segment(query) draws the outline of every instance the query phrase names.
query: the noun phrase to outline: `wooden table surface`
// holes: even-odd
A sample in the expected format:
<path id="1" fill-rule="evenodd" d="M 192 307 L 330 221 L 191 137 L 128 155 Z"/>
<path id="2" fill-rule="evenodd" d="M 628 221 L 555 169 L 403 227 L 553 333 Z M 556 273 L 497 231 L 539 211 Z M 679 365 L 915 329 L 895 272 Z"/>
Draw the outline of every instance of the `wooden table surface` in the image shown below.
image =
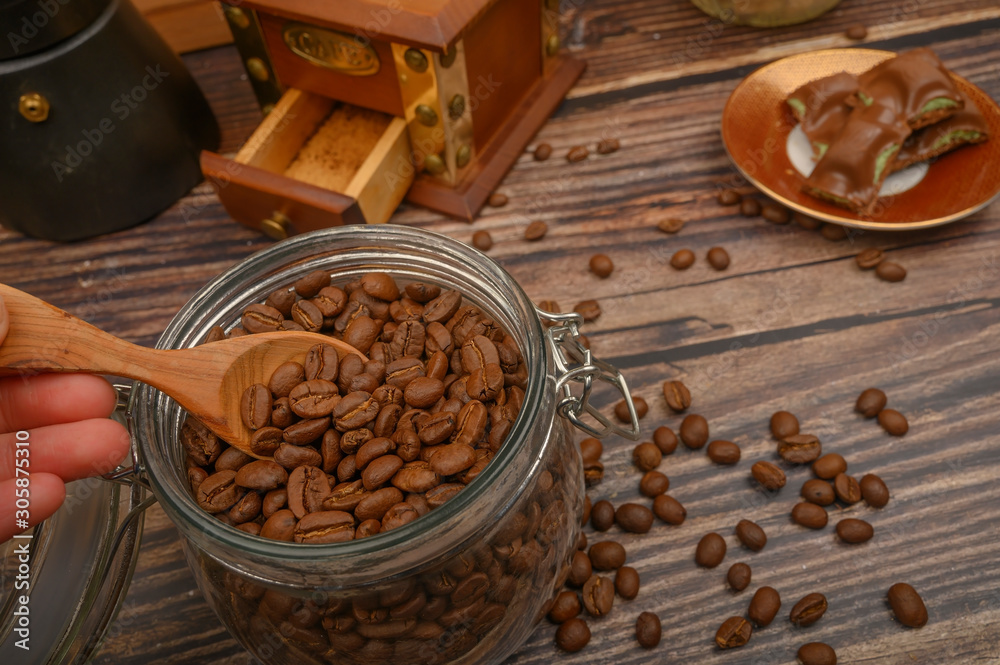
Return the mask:
<path id="1" fill-rule="evenodd" d="M 683 379 L 695 397 L 691 411 L 707 416 L 713 435 L 740 443 L 744 459 L 734 467 L 714 466 L 701 451 L 680 449 L 659 467 L 671 477 L 671 494 L 686 505 L 689 519 L 679 528 L 657 523 L 647 535 L 606 534 L 623 542 L 643 582 L 638 599 L 618 602 L 610 617 L 591 621 L 592 641 L 580 654 L 560 655 L 553 646 L 554 626 L 543 622 L 510 663 L 793 663 L 799 644 L 821 640 L 836 647 L 841 663 L 1000 663 L 1000 205 L 991 206 L 963 221 L 919 232 L 867 233 L 833 243 L 814 231 L 742 217 L 714 202 L 719 187 L 737 178 L 719 139 L 719 118 L 727 97 L 741 79 L 759 66 L 785 55 L 853 44 L 842 35 L 849 24 L 866 23 L 870 32 L 864 46 L 896 50 L 930 45 L 952 69 L 1000 100 L 1000 10 L 994 0 L 845 0 L 835 11 L 809 24 L 765 31 L 714 22 L 682 0 L 565 0 L 564 44 L 590 64 L 582 79 L 535 140 L 553 144 L 556 157 L 538 164 L 526 152 L 499 187 L 511 200 L 470 225 L 404 205 L 392 221 L 427 228 L 467 241 L 476 229 L 488 229 L 497 243 L 489 253 L 514 275 L 534 300 L 555 299 L 566 310 L 582 299 L 597 298 L 605 313 L 586 329 L 597 355 L 617 365 L 650 407 L 642 430 L 680 423 L 664 404 L 660 386 L 665 379 Z M 157 219 L 133 229 L 70 245 L 55 245 L 0 231 L 0 281 L 22 288 L 130 341 L 151 345 L 186 299 L 216 274 L 272 241 L 231 221 L 204 182 Z M 98 664 L 234 665 L 253 662 L 207 608 L 182 557 L 177 532 L 157 506 L 147 512 L 139 561 L 125 604 L 95 660 Z M 816 533 L 791 523 L 788 516 L 808 469 L 791 470 L 787 487 L 773 498 L 758 493 L 748 479 L 753 461 L 776 458 L 767 420 L 779 408 L 796 412 L 804 428 L 848 460 L 851 472 L 881 474 L 893 495 L 887 508 L 833 508 L 829 527 Z M 219 116 L 225 152 L 233 153 L 260 120 L 234 48 L 226 47 L 185 56 Z M 778 588 L 784 603 L 779 619 L 741 650 L 721 652 L 713 644 L 714 631 L 725 618 L 744 613 L 753 589 L 765 584 Z M 592 499 L 641 500 L 629 441 L 607 441 L 605 482 L 590 491 Z M 854 398 L 867 387 L 880 386 L 910 422 L 910 433 L 895 439 L 853 412 Z M 886 589 L 901 580 L 921 591 L 931 619 L 920 631 L 894 622 L 885 602 Z M 877 246 L 908 269 L 906 281 L 890 284 L 856 268 L 853 256 Z M 797 630 L 785 618 L 792 603 L 813 590 L 827 594 L 831 608 L 817 625 Z M 708 571 L 693 564 L 694 545 L 709 530 L 725 535 L 730 551 L 723 566 Z M 865 518 L 876 528 L 873 541 L 851 547 L 838 542 L 832 526 L 843 514 Z M 642 651 L 634 640 L 634 619 L 645 609 L 660 614 L 664 639 L 655 651 Z M 619 138 L 620 152 L 569 165 L 561 157 L 572 145 Z M 731 535 L 741 517 L 759 522 L 770 536 L 766 549 L 754 555 Z M 725 569 L 739 560 L 753 566 L 752 588 L 736 595 L 725 587 Z M 617 267 L 604 281 L 587 272 L 588 258 L 606 252 Z M 715 245 L 726 247 L 733 263 L 724 273 L 711 270 L 703 255 Z M 521 238 L 526 221 L 538 219 L 550 225 L 545 240 L 530 244 Z M 674 271 L 667 262 L 682 247 L 700 257 L 689 271 Z M 669 237 L 655 228 L 667 216 L 687 220 L 683 232 Z"/>

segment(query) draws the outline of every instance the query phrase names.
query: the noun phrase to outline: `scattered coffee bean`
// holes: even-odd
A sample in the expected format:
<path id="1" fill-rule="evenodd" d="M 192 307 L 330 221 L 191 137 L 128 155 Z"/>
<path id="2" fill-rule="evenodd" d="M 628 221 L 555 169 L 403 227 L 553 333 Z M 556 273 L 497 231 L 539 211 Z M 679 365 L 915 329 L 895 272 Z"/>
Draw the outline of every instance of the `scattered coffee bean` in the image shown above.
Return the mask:
<path id="1" fill-rule="evenodd" d="M 868 34 L 867 28 L 862 24 L 854 24 L 849 26 L 845 33 L 846 37 L 852 40 L 858 40 L 856 41 L 864 40 Z"/>
<path id="2" fill-rule="evenodd" d="M 589 155 L 589 151 L 585 146 L 579 145 L 571 148 L 566 155 L 566 160 L 571 163 L 579 162 L 585 160 Z"/>
<path id="3" fill-rule="evenodd" d="M 801 627 L 805 627 L 814 624 L 823 616 L 827 609 L 828 605 L 826 597 L 820 593 L 810 593 L 797 602 L 793 607 L 789 616 L 791 622 L 795 625 Z"/>
<path id="4" fill-rule="evenodd" d="M 707 421 L 703 416 L 696 414 L 690 414 L 683 419 L 680 428 L 680 437 L 683 443 L 690 449 L 698 449 L 702 447 L 707 443 L 709 436 L 709 429 Z"/>
<path id="5" fill-rule="evenodd" d="M 615 515 L 615 510 L 612 504 L 608 501 L 602 500 L 593 505 L 591 513 L 591 524 L 595 530 L 603 532 L 609 530 L 614 523 Z"/>
<path id="6" fill-rule="evenodd" d="M 860 501 L 862 497 L 860 487 L 858 481 L 853 477 L 841 472 L 834 478 L 834 489 L 839 500 L 844 503 L 851 505 Z"/>
<path id="7" fill-rule="evenodd" d="M 771 416 L 770 423 L 770 428 L 773 436 L 779 440 L 799 434 L 800 430 L 799 421 L 795 415 L 787 411 L 778 411 Z"/>
<path id="8" fill-rule="evenodd" d="M 877 508 L 881 508 L 888 504 L 889 498 L 889 491 L 883 480 L 878 476 L 874 474 L 867 474 L 860 479 L 859 485 L 863 499 L 872 507 Z"/>
<path id="9" fill-rule="evenodd" d="M 720 191 L 717 197 L 717 200 L 720 205 L 728 206 L 740 204 L 742 197 L 737 191 L 730 189 L 725 189 Z"/>
<path id="10" fill-rule="evenodd" d="M 813 473 L 819 478 L 826 480 L 834 479 L 837 475 L 846 472 L 847 468 L 847 464 L 844 458 L 838 453 L 829 453 L 822 456 L 815 461 L 812 466 Z"/>
<path id="11" fill-rule="evenodd" d="M 912 628 L 919 628 L 925 626 L 928 620 L 928 613 L 922 598 L 912 586 L 906 583 L 896 583 L 889 588 L 888 595 L 888 601 L 895 616 L 903 625 Z"/>
<path id="12" fill-rule="evenodd" d="M 724 248 L 718 247 L 714 247 L 709 249 L 706 257 L 709 264 L 715 269 L 719 271 L 724 271 L 730 266 L 730 257 Z"/>
<path id="13" fill-rule="evenodd" d="M 733 617 L 725 620 L 717 631 L 715 638 L 717 646 L 721 649 L 726 649 L 742 647 L 748 643 L 752 633 L 752 628 L 750 623 L 741 617 Z"/>
<path id="14" fill-rule="evenodd" d="M 755 217 L 761 214 L 761 204 L 754 198 L 743 198 L 740 204 L 740 211 L 743 216 L 748 217 Z"/>
<path id="15" fill-rule="evenodd" d="M 695 556 L 695 562 L 700 566 L 707 568 L 714 568 L 721 564 L 725 556 L 727 547 L 724 539 L 718 533 L 710 532 L 701 538 L 697 546 Z"/>
<path id="16" fill-rule="evenodd" d="M 821 443 L 817 437 L 809 434 L 798 434 L 784 439 L 778 443 L 778 453 L 781 458 L 790 463 L 799 464 L 806 464 L 815 461 L 821 454 Z"/>
<path id="17" fill-rule="evenodd" d="M 492 248 L 493 242 L 491 234 L 485 230 L 479 230 L 474 233 L 472 237 L 472 243 L 474 247 L 484 252 Z"/>
<path id="18" fill-rule="evenodd" d="M 667 218 L 658 222 L 657 226 L 660 231 L 670 234 L 675 234 L 682 230 L 684 224 L 683 220 L 676 218 Z"/>
<path id="19" fill-rule="evenodd" d="M 876 248 L 869 248 L 858 254 L 855 259 L 859 268 L 863 270 L 868 270 L 876 268 L 883 259 L 884 255 L 883 251 Z"/>
<path id="20" fill-rule="evenodd" d="M 567 584 L 577 587 L 582 587 L 591 576 L 593 571 L 590 559 L 584 552 L 579 550 L 574 553 L 571 563 L 570 570 L 567 580 Z"/>
<path id="21" fill-rule="evenodd" d="M 665 426 L 660 426 L 653 432 L 653 439 L 654 443 L 660 450 L 663 455 L 670 455 L 676 450 L 678 443 L 678 439 L 673 430 Z"/>
<path id="22" fill-rule="evenodd" d="M 872 525 L 863 520 L 852 518 L 846 518 L 837 523 L 836 530 L 837 535 L 846 543 L 855 544 L 866 542 L 872 538 L 874 534 Z"/>
<path id="23" fill-rule="evenodd" d="M 747 615 L 750 620 L 760 628 L 768 626 L 773 620 L 780 609 L 781 605 L 780 597 L 777 591 L 773 588 L 769 586 L 763 586 L 756 591 L 749 605 Z"/>
<path id="24" fill-rule="evenodd" d="M 762 215 L 766 221 L 778 225 L 788 224 L 791 220 L 791 215 L 788 209 L 783 206 L 772 203 L 768 203 L 762 207 Z"/>
<path id="25" fill-rule="evenodd" d="M 739 592 L 744 590 L 750 584 L 752 573 L 750 566 L 744 562 L 739 562 L 732 565 L 727 572 L 727 582 L 733 590 Z"/>
<path id="26" fill-rule="evenodd" d="M 603 445 L 599 439 L 593 437 L 589 437 L 580 441 L 579 446 L 582 459 L 585 465 L 590 463 L 599 461 L 603 453 Z"/>
<path id="27" fill-rule="evenodd" d="M 588 625 L 582 619 L 576 618 L 572 618 L 560 624 L 556 632 L 555 641 L 557 646 L 564 651 L 572 653 L 579 651 L 585 647 L 590 640 L 591 634 Z"/>
<path id="28" fill-rule="evenodd" d="M 797 212 L 794 215 L 794 221 L 802 228 L 806 230 L 816 230 L 820 228 L 822 224 L 822 222 L 816 219 Z"/>
<path id="29" fill-rule="evenodd" d="M 841 241 L 847 238 L 847 229 L 844 227 L 836 224 L 826 223 L 820 229 L 820 235 L 824 238 L 830 241 L 835 242 Z"/>
<path id="30" fill-rule="evenodd" d="M 797 657 L 802 665 L 837 665 L 837 657 L 833 648 L 824 643 L 814 642 L 805 644 L 798 649 Z"/>
<path id="31" fill-rule="evenodd" d="M 552 145 L 545 143 L 541 143 L 534 149 L 533 156 L 536 161 L 545 161 L 551 156 L 552 150 Z"/>
<path id="32" fill-rule="evenodd" d="M 714 440 L 708 444 L 707 455 L 712 461 L 718 464 L 729 465 L 733 465 L 739 462 L 741 455 L 741 450 L 739 446 L 731 441 L 723 440 Z"/>
<path id="33" fill-rule="evenodd" d="M 543 221 L 533 221 L 526 227 L 524 235 L 525 239 L 529 241 L 537 241 L 543 238 L 546 234 L 548 230 L 547 224 Z"/>
<path id="34" fill-rule="evenodd" d="M 683 382 L 674 380 L 664 382 L 662 388 L 665 400 L 669 408 L 675 412 L 682 412 L 691 406 L 691 396 L 689 391 Z"/>
<path id="35" fill-rule="evenodd" d="M 906 434 L 908 430 L 908 423 L 905 417 L 900 413 L 893 409 L 886 408 L 878 413 L 878 422 L 887 433 L 894 436 L 902 436 Z"/>
<path id="36" fill-rule="evenodd" d="M 632 600 L 637 596 L 640 588 L 640 578 L 637 571 L 633 568 L 628 566 L 622 566 L 617 571 L 615 578 L 615 588 L 619 596 L 627 600 Z"/>
<path id="37" fill-rule="evenodd" d="M 559 624 L 579 615 L 581 611 L 581 605 L 577 593 L 572 591 L 563 591 L 557 595 L 548 614 L 549 620 L 554 623 Z"/>
<path id="38" fill-rule="evenodd" d="M 658 616 L 651 612 L 646 611 L 641 613 L 637 619 L 636 624 L 636 637 L 638 642 L 643 648 L 650 649 L 655 647 L 660 643 L 662 630 L 661 622 Z"/>
<path id="39" fill-rule="evenodd" d="M 612 153 L 616 151 L 620 148 L 620 142 L 614 138 L 606 138 L 598 142 L 596 149 L 598 153 L 603 155 Z"/>
<path id="40" fill-rule="evenodd" d="M 673 525 L 680 525 L 686 520 L 686 510 L 680 502 L 666 494 L 662 494 L 655 498 L 653 504 L 653 512 L 658 518 L 667 523 Z"/>
<path id="41" fill-rule="evenodd" d="M 614 269 L 613 263 L 609 257 L 603 254 L 596 254 L 589 259 L 589 268 L 594 274 L 601 278 L 606 278 L 610 276 Z"/>
<path id="42" fill-rule="evenodd" d="M 881 279 L 888 282 L 899 282 L 904 280 L 907 274 L 905 268 L 897 263 L 889 261 L 882 261 L 876 268 L 876 275 Z"/>
<path id="43" fill-rule="evenodd" d="M 592 617 L 600 617 L 605 616 L 613 609 L 615 590 L 613 583 L 609 578 L 599 576 L 595 574 L 587 581 L 582 590 L 583 606 Z"/>
<path id="44" fill-rule="evenodd" d="M 658 448 L 651 442 L 644 442 L 637 445 L 633 451 L 633 462 L 642 471 L 649 471 L 658 467 L 662 460 L 662 454 Z"/>
<path id="45" fill-rule="evenodd" d="M 859 396 L 856 402 L 855 410 L 867 418 L 872 418 L 877 416 L 885 407 L 887 403 L 887 398 L 884 392 L 876 388 L 870 388 L 863 391 Z"/>
<path id="46" fill-rule="evenodd" d="M 654 515 L 652 511 L 645 506 L 634 503 L 625 503 L 620 505 L 616 511 L 616 523 L 625 531 L 632 533 L 647 533 L 652 526 Z"/>
<path id="47" fill-rule="evenodd" d="M 668 491 L 670 485 L 669 478 L 659 471 L 651 470 L 646 472 L 640 482 L 640 492 L 644 495 L 650 498 L 654 498 Z"/>
<path id="48" fill-rule="evenodd" d="M 800 502 L 794 506 L 791 512 L 792 519 L 797 523 L 808 528 L 815 529 L 820 529 L 825 527 L 828 522 L 828 515 L 825 509 L 817 504 L 806 502 Z"/>
<path id="49" fill-rule="evenodd" d="M 751 468 L 751 474 L 758 483 L 766 489 L 770 491 L 776 491 L 782 488 L 786 482 L 786 476 L 783 470 L 770 462 L 764 461 L 757 461 Z"/>
<path id="50" fill-rule="evenodd" d="M 627 555 L 623 546 L 619 543 L 615 541 L 602 541 L 591 546 L 588 553 L 594 570 L 601 571 L 615 570 L 624 565 L 627 559 Z"/>
<path id="51" fill-rule="evenodd" d="M 834 488 L 827 481 L 819 479 L 812 479 L 805 481 L 801 489 L 801 496 L 807 501 L 820 506 L 827 506 L 831 504 L 835 501 L 836 497 Z"/>
<path id="52" fill-rule="evenodd" d="M 690 249 L 681 249 L 673 254 L 670 260 L 670 265 L 677 270 L 685 270 L 691 267 L 695 261 L 695 255 Z"/>
<path id="53" fill-rule="evenodd" d="M 735 529 L 735 534 L 744 546 L 754 552 L 760 552 L 765 546 L 767 541 L 767 537 L 763 529 L 757 523 L 744 519 L 739 521 Z"/>
<path id="54" fill-rule="evenodd" d="M 502 207 L 506 205 L 509 201 L 508 197 L 504 194 L 499 192 L 494 192 L 489 196 L 488 201 L 488 205 L 492 207 Z"/>
<path id="55" fill-rule="evenodd" d="M 591 322 L 599 318 L 602 312 L 597 300 L 590 299 L 579 302 L 575 307 L 573 311 L 581 315 L 581 316 L 585 322 Z"/>

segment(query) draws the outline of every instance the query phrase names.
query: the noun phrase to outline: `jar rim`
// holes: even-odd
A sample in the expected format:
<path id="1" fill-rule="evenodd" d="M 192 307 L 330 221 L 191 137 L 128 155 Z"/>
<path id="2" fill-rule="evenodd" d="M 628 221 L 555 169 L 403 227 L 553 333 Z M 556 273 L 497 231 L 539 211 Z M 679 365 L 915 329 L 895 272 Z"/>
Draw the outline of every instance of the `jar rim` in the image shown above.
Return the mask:
<path id="1" fill-rule="evenodd" d="M 546 377 L 552 359 L 534 304 L 513 277 L 496 262 L 476 250 L 449 237 L 429 231 L 392 225 L 337 227 L 294 236 L 243 259 L 201 288 L 175 315 L 156 344 L 157 349 L 180 348 L 198 343 L 203 338 L 193 335 L 199 328 L 199 314 L 234 292 L 234 287 L 276 265 L 282 273 L 305 261 L 309 248 L 348 241 L 358 248 L 394 252 L 411 251 L 430 252 L 475 270 L 484 283 L 500 290 L 510 299 L 503 303 L 488 303 L 495 308 L 510 306 L 526 328 L 521 350 L 528 373 L 523 405 L 505 441 L 492 460 L 472 483 L 442 506 L 404 526 L 366 538 L 331 544 L 307 544 L 272 540 L 250 535 L 223 523 L 199 507 L 171 462 L 155 449 L 157 412 L 174 402 L 152 387 L 140 383 L 133 392 L 128 411 L 134 416 L 139 447 L 148 479 L 158 499 L 183 533 L 196 531 L 218 543 L 245 553 L 286 562 L 347 560 L 412 547 L 416 537 L 431 542 L 446 531 L 454 518 L 487 495 L 528 438 L 545 391 L 550 387 Z M 517 491 L 503 503 L 503 510 L 515 500 Z M 438 538 L 442 548 L 449 539 Z M 366 270 L 378 267 L 366 264 Z"/>

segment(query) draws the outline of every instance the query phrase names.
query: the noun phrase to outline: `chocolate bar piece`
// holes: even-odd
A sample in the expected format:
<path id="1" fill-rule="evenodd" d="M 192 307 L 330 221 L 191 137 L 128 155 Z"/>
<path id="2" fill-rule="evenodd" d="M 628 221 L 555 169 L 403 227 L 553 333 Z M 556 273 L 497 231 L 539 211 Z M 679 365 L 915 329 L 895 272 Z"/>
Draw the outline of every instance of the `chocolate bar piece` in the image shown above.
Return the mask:
<path id="1" fill-rule="evenodd" d="M 794 116 L 799 120 L 801 128 L 811 143 L 814 159 L 820 159 L 839 134 L 850 115 L 851 108 L 846 101 L 858 91 L 858 82 L 856 77 L 845 72 L 835 74 L 812 81 L 796 89 L 786 100 Z"/>
<path id="2" fill-rule="evenodd" d="M 870 106 L 877 103 L 895 110 L 913 130 L 938 122 L 963 108 L 964 101 L 950 74 L 935 54 L 929 48 L 919 48 L 901 54 L 876 66 L 858 77 L 858 92 L 847 102 L 853 106 Z"/>
<path id="3" fill-rule="evenodd" d="M 870 106 L 861 105 L 853 110 L 837 139 L 831 145 L 803 185 L 807 193 L 859 213 L 866 212 L 876 200 L 882 183 L 891 170 L 896 155 L 911 132 L 893 108 L 874 104 Z"/>
<path id="4" fill-rule="evenodd" d="M 961 146 L 984 142 L 990 137 L 987 122 L 975 104 L 963 95 L 964 108 L 946 119 L 915 132 L 904 144 L 897 156 L 893 167 L 894 171 L 905 168 L 915 163 L 932 159 Z"/>

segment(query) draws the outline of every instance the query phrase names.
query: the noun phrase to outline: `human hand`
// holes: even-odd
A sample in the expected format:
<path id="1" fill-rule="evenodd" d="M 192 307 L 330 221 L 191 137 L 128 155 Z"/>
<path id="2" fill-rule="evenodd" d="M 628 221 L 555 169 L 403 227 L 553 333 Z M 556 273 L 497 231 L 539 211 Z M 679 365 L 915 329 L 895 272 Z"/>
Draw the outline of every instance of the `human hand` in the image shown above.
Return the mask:
<path id="1" fill-rule="evenodd" d="M 66 494 L 65 482 L 113 471 L 129 451 L 129 435 L 122 425 L 108 418 L 116 404 L 115 391 L 104 378 L 88 375 L 58 374 L 27 374 L 0 378 L 0 543 L 49 517 L 61 506 Z M 0 345 L 7 334 L 9 322 L 5 305 L 0 298 Z M 16 501 L 26 498 L 28 507 L 26 517 Z"/>

